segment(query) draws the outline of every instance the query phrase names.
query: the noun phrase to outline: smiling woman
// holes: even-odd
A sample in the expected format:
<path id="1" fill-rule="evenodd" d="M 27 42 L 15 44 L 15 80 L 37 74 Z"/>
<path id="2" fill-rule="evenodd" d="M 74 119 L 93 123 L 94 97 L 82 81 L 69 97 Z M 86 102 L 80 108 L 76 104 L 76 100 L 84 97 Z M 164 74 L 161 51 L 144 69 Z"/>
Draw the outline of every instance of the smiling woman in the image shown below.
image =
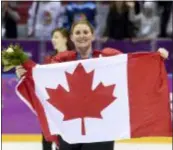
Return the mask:
<path id="1" fill-rule="evenodd" d="M 73 24 L 71 30 L 71 39 L 73 42 L 75 46 L 77 52 L 80 53 L 81 57 L 85 58 L 88 57 L 88 54 L 91 53 L 92 49 L 92 42 L 93 42 L 95 38 L 94 35 L 94 31 L 92 25 L 86 20 L 81 20 L 83 21 L 79 21 Z"/>

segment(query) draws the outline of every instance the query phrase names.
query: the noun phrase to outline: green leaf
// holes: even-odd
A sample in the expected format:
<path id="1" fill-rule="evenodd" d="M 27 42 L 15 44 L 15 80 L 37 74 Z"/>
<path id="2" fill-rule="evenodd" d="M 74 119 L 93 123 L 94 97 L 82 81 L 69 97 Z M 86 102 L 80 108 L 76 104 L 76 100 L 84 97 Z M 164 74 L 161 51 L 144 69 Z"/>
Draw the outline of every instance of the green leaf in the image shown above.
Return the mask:
<path id="1" fill-rule="evenodd" d="M 7 49 L 10 47 L 11 48 L 15 51 L 13 52 L 8 52 L 5 50 L 4 49 L 1 53 L 2 59 L 2 64 L 4 68 L 3 71 L 5 71 L 5 72 L 10 70 L 15 67 L 19 65 L 22 65 L 25 61 L 29 59 L 28 55 L 23 51 L 22 47 L 20 47 L 20 46 L 16 44 L 17 45 L 10 45 Z"/>
<path id="2" fill-rule="evenodd" d="M 6 72 L 16 67 L 12 65 L 8 66 L 4 66 L 3 71 Z"/>

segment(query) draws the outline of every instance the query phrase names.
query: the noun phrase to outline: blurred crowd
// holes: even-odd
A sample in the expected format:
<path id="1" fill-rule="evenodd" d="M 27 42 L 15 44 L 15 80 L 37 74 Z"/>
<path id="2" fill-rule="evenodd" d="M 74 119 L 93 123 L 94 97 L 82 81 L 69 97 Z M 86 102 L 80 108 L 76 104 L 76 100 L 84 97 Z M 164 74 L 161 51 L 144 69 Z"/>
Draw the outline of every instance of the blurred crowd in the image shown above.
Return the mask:
<path id="1" fill-rule="evenodd" d="M 95 29 L 96 40 L 97 39 L 105 41 L 109 39 L 118 40 L 130 39 L 143 40 L 150 40 L 161 37 L 162 38 L 172 38 L 173 36 L 172 22 L 173 14 L 173 5 L 172 1 L 152 1 L 95 1 L 59 1 L 57 2 L 49 0 L 50 1 L 35 1 L 31 2 L 27 1 L 3 1 L 1 6 L 2 8 L 2 12 L 1 16 L 2 20 L 2 31 L 1 35 L 3 39 L 14 39 L 19 38 L 25 39 L 32 38 L 42 40 L 50 40 L 52 30 L 58 27 L 63 27 L 69 30 L 72 23 L 77 20 L 82 19 L 88 19 Z"/>

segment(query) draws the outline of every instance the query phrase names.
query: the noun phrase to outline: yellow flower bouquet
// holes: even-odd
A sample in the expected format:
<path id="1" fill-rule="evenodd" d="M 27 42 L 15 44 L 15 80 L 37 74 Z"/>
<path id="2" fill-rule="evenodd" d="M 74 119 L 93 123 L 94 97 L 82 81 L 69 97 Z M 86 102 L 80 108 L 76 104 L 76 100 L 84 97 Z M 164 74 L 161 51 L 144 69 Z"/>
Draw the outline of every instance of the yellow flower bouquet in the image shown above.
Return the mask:
<path id="1" fill-rule="evenodd" d="M 11 45 L 6 49 L 4 49 L 1 53 L 1 55 L 2 59 L 1 57 L 3 67 L 3 71 L 6 72 L 14 68 L 19 65 L 23 64 L 25 61 L 29 59 L 29 56 L 25 53 L 24 52 L 21 46 L 17 45 Z"/>

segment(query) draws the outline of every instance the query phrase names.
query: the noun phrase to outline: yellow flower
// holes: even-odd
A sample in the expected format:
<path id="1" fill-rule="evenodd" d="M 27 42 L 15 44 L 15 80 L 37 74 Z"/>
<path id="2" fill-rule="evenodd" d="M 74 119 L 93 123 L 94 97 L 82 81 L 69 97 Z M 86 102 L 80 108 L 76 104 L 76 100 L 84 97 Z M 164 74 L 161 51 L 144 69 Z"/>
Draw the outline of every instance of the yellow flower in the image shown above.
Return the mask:
<path id="1" fill-rule="evenodd" d="M 6 52 L 10 53 L 14 52 L 14 51 L 10 46 L 6 51 Z"/>

